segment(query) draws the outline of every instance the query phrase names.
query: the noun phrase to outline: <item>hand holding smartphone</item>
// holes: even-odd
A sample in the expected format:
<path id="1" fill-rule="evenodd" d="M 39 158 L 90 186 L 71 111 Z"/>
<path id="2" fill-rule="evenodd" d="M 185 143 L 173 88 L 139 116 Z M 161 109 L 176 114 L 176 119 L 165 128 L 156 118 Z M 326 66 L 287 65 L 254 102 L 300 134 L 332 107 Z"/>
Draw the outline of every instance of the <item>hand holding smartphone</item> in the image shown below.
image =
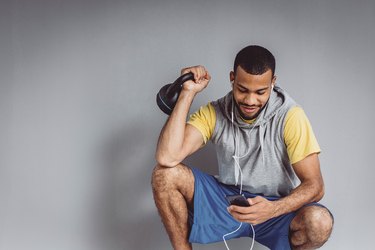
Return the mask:
<path id="1" fill-rule="evenodd" d="M 240 206 L 245 207 L 249 207 L 250 205 L 245 196 L 241 195 L 229 195 L 225 197 L 229 204 L 232 205 Z"/>

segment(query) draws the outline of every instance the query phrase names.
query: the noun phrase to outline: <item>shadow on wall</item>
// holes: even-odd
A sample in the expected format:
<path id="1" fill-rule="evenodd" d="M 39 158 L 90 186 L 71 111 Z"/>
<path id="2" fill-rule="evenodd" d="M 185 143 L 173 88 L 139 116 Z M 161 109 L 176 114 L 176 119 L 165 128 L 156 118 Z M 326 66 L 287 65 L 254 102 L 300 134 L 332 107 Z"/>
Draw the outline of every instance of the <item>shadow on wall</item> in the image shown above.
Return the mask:
<path id="1" fill-rule="evenodd" d="M 108 188 L 108 196 L 103 199 L 111 206 L 107 206 L 105 222 L 112 228 L 107 231 L 111 234 L 107 239 L 111 241 L 110 245 L 115 245 L 117 249 L 151 249 L 157 239 L 154 238 L 155 232 L 159 232 L 161 228 L 158 219 L 152 198 L 150 180 L 153 167 L 155 164 L 153 151 L 155 143 L 150 140 L 149 129 L 142 124 L 127 124 L 126 127 L 112 135 L 108 140 L 108 144 L 104 151 L 104 166 L 110 172 L 109 177 L 110 188 Z"/>
<path id="2" fill-rule="evenodd" d="M 185 159 L 184 164 L 189 165 L 187 166 L 197 168 L 209 174 L 213 175 L 217 175 L 218 173 L 216 154 L 214 147 L 209 141 L 206 146 L 202 148 L 192 155 Z"/>

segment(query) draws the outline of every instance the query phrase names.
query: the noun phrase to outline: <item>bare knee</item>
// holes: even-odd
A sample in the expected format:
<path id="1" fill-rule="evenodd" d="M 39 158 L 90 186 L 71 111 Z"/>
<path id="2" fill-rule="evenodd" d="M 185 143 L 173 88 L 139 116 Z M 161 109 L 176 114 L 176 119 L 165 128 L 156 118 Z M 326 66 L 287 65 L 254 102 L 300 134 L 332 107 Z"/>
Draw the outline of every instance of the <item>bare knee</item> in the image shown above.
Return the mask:
<path id="1" fill-rule="evenodd" d="M 182 164 L 180 164 L 175 167 L 164 167 L 158 164 L 155 167 L 152 174 L 152 180 L 151 182 L 153 190 L 154 196 L 157 196 L 164 193 L 168 193 L 177 191 L 181 193 L 188 201 L 192 200 L 194 191 L 194 177 L 192 173 L 191 169 Z"/>
<path id="2" fill-rule="evenodd" d="M 171 172 L 171 171 L 168 170 L 170 169 L 157 164 L 153 170 L 152 175 L 151 184 L 154 192 L 161 189 L 163 190 L 166 189 L 172 185 L 171 181 L 169 180 L 173 179 L 169 177 Z"/>
<path id="3" fill-rule="evenodd" d="M 290 227 L 291 231 L 291 243 L 294 249 L 313 249 L 321 247 L 328 239 L 331 234 L 333 227 L 333 219 L 331 215 L 327 209 L 322 207 L 316 206 L 309 206 L 301 209 L 297 214 L 293 220 Z"/>
<path id="4" fill-rule="evenodd" d="M 183 174 L 181 170 L 179 165 L 175 167 L 165 167 L 159 164 L 155 166 L 155 167 L 152 174 L 152 182 L 151 182 L 153 189 L 157 189 L 162 191 L 165 189 L 173 189 L 177 188 L 177 185 L 179 180 Z"/>

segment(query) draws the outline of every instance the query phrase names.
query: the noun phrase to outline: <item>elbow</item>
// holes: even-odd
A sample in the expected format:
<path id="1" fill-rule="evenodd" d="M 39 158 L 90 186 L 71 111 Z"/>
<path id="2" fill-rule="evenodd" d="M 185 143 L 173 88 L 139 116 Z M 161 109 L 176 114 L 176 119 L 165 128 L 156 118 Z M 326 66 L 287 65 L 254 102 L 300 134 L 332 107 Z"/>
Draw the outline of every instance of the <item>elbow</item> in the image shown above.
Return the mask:
<path id="1" fill-rule="evenodd" d="M 325 189 L 324 184 L 320 184 L 317 189 L 316 199 L 315 197 L 316 202 L 318 202 L 324 197 L 325 193 Z"/>
<path id="2" fill-rule="evenodd" d="M 156 154 L 156 156 L 155 157 L 157 162 L 160 166 L 167 167 L 171 168 L 176 166 L 181 162 L 176 160 L 175 160 L 165 156 L 159 155 L 161 154 Z"/>

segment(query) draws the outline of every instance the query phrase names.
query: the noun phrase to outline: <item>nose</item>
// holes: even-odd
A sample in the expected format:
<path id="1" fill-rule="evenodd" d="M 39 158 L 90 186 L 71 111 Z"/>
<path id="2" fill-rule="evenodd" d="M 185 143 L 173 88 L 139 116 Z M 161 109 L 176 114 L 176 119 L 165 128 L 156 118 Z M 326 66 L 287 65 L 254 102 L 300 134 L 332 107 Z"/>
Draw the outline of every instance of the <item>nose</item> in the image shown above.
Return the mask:
<path id="1" fill-rule="evenodd" d="M 243 101 L 246 105 L 250 106 L 257 105 L 257 99 L 255 94 L 251 93 L 249 94 L 247 94 L 244 99 Z"/>

